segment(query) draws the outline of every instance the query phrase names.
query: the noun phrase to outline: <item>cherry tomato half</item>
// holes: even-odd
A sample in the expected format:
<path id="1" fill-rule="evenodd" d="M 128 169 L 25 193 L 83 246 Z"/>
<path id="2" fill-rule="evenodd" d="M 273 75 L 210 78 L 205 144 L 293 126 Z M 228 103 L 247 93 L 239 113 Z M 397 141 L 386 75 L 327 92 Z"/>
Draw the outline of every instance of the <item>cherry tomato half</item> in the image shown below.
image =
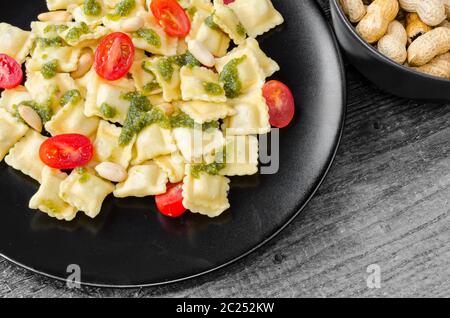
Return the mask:
<path id="1" fill-rule="evenodd" d="M 16 87 L 22 82 L 23 78 L 23 72 L 20 64 L 15 60 L 11 57 L 5 54 L 0 54 L 0 88 L 5 89 L 11 89 Z"/>
<path id="2" fill-rule="evenodd" d="M 182 187 L 183 183 L 176 184 L 172 184 L 168 185 L 166 194 L 157 195 L 155 198 L 156 204 L 158 209 L 163 215 L 171 217 L 179 217 L 185 213 L 186 209 L 183 205 Z"/>
<path id="3" fill-rule="evenodd" d="M 269 108 L 270 124 L 275 127 L 280 128 L 286 127 L 292 120 L 294 116 L 295 110 L 295 104 L 293 96 L 291 90 L 284 84 L 275 80 L 273 80 L 266 83 L 263 88 L 263 95 Z"/>
<path id="4" fill-rule="evenodd" d="M 150 8 L 152 12 L 155 17 L 160 23 L 164 28 L 165 32 L 170 36 L 179 37 L 184 37 L 188 35 L 191 28 L 191 24 L 188 16 L 183 8 L 179 4 L 176 0 L 153 0 L 151 3 Z"/>
<path id="5" fill-rule="evenodd" d="M 133 64 L 135 52 L 135 48 L 130 37 L 124 33 L 116 32 L 117 33 L 112 33 L 104 37 L 101 41 L 95 52 L 95 60 L 94 67 L 98 75 L 107 80 L 114 81 L 121 78 L 127 74 Z"/>
<path id="6" fill-rule="evenodd" d="M 40 159 L 49 167 L 57 169 L 72 169 L 86 165 L 92 158 L 94 149 L 90 139 L 83 135 L 77 134 L 63 134 L 50 138 L 43 142 L 40 148 Z"/>

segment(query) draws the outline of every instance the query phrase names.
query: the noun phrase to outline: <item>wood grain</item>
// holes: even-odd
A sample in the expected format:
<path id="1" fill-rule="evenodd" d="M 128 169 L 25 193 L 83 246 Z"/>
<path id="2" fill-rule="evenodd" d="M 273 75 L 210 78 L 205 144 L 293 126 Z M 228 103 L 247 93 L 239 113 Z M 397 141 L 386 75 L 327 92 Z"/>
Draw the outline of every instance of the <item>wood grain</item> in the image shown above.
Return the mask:
<path id="1" fill-rule="evenodd" d="M 65 284 L 31 273 L 0 258 L 0 297 L 160 297 L 242 296 L 247 297 L 341 297 L 346 296 L 359 297 L 450 296 L 450 219 L 448 199 L 450 195 L 450 104 L 427 104 L 399 98 L 383 93 L 366 80 L 347 64 L 348 86 L 348 113 L 342 142 L 335 163 L 318 193 L 301 215 L 277 238 L 259 251 L 230 267 L 194 280 L 162 287 L 126 290 L 93 288 L 67 289 Z M 366 269 L 371 263 L 381 266 L 381 289 L 369 289 L 366 284 Z M 319 1 L 329 17 L 327 0 Z"/>

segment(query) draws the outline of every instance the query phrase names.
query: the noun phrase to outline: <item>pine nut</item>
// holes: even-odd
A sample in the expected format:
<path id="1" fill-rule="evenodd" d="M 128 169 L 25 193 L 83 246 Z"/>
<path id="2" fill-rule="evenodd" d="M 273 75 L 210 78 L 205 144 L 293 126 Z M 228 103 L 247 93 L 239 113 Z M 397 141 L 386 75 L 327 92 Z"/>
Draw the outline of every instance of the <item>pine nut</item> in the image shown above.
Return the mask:
<path id="1" fill-rule="evenodd" d="M 66 11 L 50 11 L 52 12 L 47 12 L 39 14 L 38 16 L 38 20 L 42 22 L 69 22 L 73 20 L 73 17 L 71 13 Z"/>
<path id="2" fill-rule="evenodd" d="M 43 125 L 40 117 L 34 109 L 28 106 L 22 105 L 21 104 L 18 108 L 18 112 L 20 116 L 29 126 L 35 130 L 40 133 L 42 130 Z"/>
<path id="3" fill-rule="evenodd" d="M 94 62 L 94 56 L 91 50 L 82 54 L 79 59 L 78 64 L 77 70 L 71 73 L 71 76 L 75 79 L 80 78 L 86 74 L 91 68 Z"/>
<path id="4" fill-rule="evenodd" d="M 114 182 L 122 182 L 126 180 L 127 178 L 127 173 L 125 169 L 120 165 L 115 163 L 109 162 L 103 162 L 101 163 L 95 167 L 96 172 L 100 175 L 99 176 L 107 180 Z"/>
<path id="5" fill-rule="evenodd" d="M 188 43 L 188 48 L 191 54 L 202 64 L 208 67 L 213 67 L 215 64 L 215 59 L 212 53 L 200 42 L 196 40 L 190 40 Z"/>
<path id="6" fill-rule="evenodd" d="M 141 17 L 137 16 L 134 17 L 130 18 L 129 18 L 124 21 L 122 25 L 122 31 L 128 33 L 136 32 L 144 26 L 144 21 Z"/>

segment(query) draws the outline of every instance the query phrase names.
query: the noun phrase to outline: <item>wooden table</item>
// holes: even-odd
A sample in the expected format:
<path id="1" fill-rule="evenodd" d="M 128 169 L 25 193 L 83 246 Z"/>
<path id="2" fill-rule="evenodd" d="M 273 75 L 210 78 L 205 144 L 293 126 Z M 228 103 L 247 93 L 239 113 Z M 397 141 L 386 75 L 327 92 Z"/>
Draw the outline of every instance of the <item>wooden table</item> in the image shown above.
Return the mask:
<path id="1" fill-rule="evenodd" d="M 236 264 L 214 273 L 182 283 L 162 287 L 128 290 L 91 288 L 67 289 L 65 284 L 31 273 L 0 258 L 0 297 L 37 297 L 108 296 L 125 297 L 166 296 L 196 297 L 209 296 L 289 297 L 398 296 L 450 296 L 450 215 L 449 211 L 450 185 L 450 104 L 431 104 L 397 98 L 379 90 L 366 80 L 352 67 L 347 65 L 348 97 L 348 112 L 343 139 L 334 164 L 320 190 L 301 215 L 277 238 L 260 250 Z M 369 289 L 367 283 L 367 267 L 373 264 L 378 265 L 381 271 L 381 288 Z M 318 0 L 328 14 L 328 0 Z"/>

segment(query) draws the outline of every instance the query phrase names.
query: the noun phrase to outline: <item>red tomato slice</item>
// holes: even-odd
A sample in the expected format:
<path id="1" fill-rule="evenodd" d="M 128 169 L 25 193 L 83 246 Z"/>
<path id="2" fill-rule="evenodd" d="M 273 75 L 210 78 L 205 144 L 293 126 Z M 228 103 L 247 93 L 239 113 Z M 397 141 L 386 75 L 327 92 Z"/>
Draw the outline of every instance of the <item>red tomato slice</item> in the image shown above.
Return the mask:
<path id="1" fill-rule="evenodd" d="M 227 5 L 234 2 L 236 0 L 223 0 L 223 2 L 226 6 Z"/>
<path id="2" fill-rule="evenodd" d="M 133 64 L 135 52 L 135 48 L 130 37 L 124 33 L 116 32 L 117 33 L 112 33 L 103 38 L 100 43 L 95 52 L 95 60 L 94 67 L 98 75 L 107 80 L 112 81 L 118 80 L 127 74 Z"/>
<path id="3" fill-rule="evenodd" d="M 22 82 L 23 78 L 23 72 L 20 64 L 15 60 L 11 57 L 5 54 L 0 54 L 0 88 L 5 89 L 11 89 L 16 87 Z"/>
<path id="4" fill-rule="evenodd" d="M 63 134 L 48 139 L 40 146 L 40 159 L 49 167 L 57 169 L 72 169 L 86 165 L 92 158 L 94 149 L 90 139 L 83 135 L 77 134 Z"/>
<path id="5" fill-rule="evenodd" d="M 188 16 L 183 8 L 179 4 L 176 0 L 152 0 L 150 7 L 151 10 L 156 19 L 159 20 L 160 24 L 164 27 L 165 32 L 170 36 L 179 37 L 184 37 L 188 35 L 191 28 L 191 24 Z"/>
<path id="6" fill-rule="evenodd" d="M 295 110 L 295 104 L 293 96 L 291 90 L 284 84 L 275 80 L 273 80 L 266 83 L 263 88 L 263 96 L 265 97 L 269 110 L 270 120 L 270 124 L 275 127 L 280 128 L 286 127 L 292 120 L 294 116 Z"/>
<path id="7" fill-rule="evenodd" d="M 183 205 L 182 188 L 183 183 L 176 184 L 172 184 L 168 185 L 166 194 L 157 195 L 155 198 L 156 204 L 158 209 L 163 215 L 171 217 L 179 217 L 185 213 L 186 209 Z"/>

